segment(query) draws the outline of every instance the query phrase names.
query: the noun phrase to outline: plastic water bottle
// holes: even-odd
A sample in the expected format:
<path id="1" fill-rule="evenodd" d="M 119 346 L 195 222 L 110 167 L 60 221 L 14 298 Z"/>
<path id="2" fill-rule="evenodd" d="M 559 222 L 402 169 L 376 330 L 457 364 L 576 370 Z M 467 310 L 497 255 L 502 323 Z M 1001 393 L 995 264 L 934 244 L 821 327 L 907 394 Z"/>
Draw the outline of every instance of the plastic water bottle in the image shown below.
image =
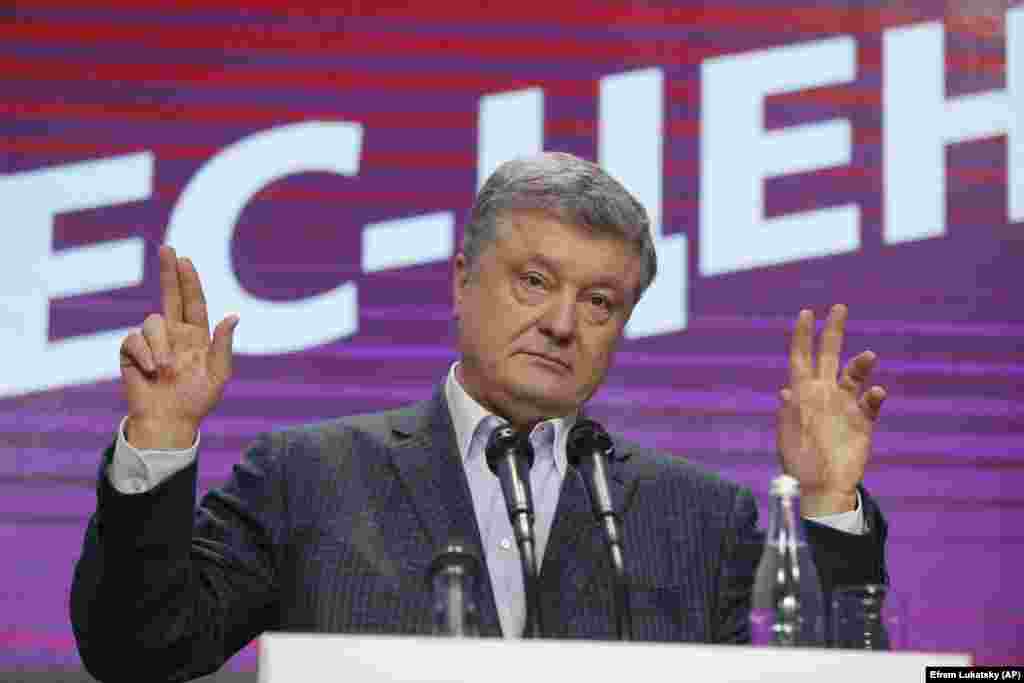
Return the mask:
<path id="1" fill-rule="evenodd" d="M 752 641 L 755 645 L 813 647 L 825 647 L 825 628 L 824 605 L 820 583 L 804 533 L 800 512 L 799 482 L 791 476 L 781 475 L 771 482 L 770 524 L 764 548 L 755 577 L 750 618 Z"/>

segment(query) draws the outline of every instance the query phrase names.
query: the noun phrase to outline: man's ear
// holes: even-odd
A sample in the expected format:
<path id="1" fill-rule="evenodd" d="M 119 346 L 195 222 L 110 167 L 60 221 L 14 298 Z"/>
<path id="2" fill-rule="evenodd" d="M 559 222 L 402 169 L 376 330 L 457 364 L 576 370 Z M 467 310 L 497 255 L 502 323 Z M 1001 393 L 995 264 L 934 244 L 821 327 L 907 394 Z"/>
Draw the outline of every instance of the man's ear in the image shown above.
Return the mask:
<path id="1" fill-rule="evenodd" d="M 453 263 L 453 295 L 454 317 L 458 319 L 461 305 L 464 295 L 464 291 L 469 279 L 469 270 L 465 256 L 463 252 L 458 252 L 454 258 Z"/>

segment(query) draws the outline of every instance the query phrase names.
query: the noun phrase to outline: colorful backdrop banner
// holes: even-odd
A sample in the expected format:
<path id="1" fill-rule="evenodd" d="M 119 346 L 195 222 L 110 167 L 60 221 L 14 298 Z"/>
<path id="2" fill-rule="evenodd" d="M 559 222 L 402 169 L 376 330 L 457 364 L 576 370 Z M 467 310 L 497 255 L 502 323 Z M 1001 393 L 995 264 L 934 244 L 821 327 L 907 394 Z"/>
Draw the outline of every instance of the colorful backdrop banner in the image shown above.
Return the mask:
<path id="1" fill-rule="evenodd" d="M 982 663 L 1024 663 L 1024 590 L 1016 578 L 1024 560 L 1024 312 L 1020 302 L 1024 239 L 1024 5 L 994 2 L 832 2 L 803 5 L 774 0 L 518 3 L 482 8 L 475 2 L 347 4 L 159 0 L 82 3 L 36 0 L 0 8 L 0 349 L 0 532 L 6 557 L 0 566 L 0 669 L 71 670 L 80 667 L 66 610 L 72 570 L 94 500 L 96 468 L 126 409 L 117 379 L 119 340 L 159 306 L 156 248 L 165 241 L 193 259 L 203 278 L 214 317 L 239 311 L 236 373 L 219 408 L 202 426 L 201 488 L 223 481 L 247 444 L 265 431 L 427 398 L 454 359 L 449 270 L 475 190 L 501 160 L 543 149 L 567 151 L 601 163 L 640 198 L 653 216 L 660 276 L 638 308 L 607 383 L 591 402 L 593 415 L 634 440 L 678 454 L 751 487 L 762 501 L 775 471 L 774 411 L 786 374 L 788 332 L 799 308 L 849 304 L 847 352 L 870 348 L 881 357 L 877 380 L 890 390 L 866 481 L 890 520 L 888 564 L 907 649 L 970 652 Z M 252 668 L 251 648 L 231 665 Z"/>

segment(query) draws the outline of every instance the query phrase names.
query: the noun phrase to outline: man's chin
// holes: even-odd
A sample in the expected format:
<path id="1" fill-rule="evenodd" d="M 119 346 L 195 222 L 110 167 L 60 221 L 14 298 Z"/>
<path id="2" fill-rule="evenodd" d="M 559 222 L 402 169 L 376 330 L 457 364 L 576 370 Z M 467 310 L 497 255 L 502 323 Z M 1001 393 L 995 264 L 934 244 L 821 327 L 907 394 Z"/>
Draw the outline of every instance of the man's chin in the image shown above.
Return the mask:
<path id="1" fill-rule="evenodd" d="M 578 411 L 579 404 L 576 400 L 574 395 L 568 395 L 561 391 L 554 391 L 553 387 L 535 384 L 521 384 L 516 387 L 515 395 L 518 402 L 524 409 L 528 408 L 540 419 L 545 419 L 565 416 Z"/>

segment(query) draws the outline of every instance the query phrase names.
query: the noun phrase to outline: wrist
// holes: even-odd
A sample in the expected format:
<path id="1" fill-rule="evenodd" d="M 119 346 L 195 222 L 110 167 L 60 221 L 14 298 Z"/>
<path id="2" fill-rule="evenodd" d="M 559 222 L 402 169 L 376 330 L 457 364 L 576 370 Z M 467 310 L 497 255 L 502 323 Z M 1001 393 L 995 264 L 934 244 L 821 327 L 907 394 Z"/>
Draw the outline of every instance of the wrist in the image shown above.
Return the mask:
<path id="1" fill-rule="evenodd" d="M 844 492 L 804 492 L 801 496 L 801 515 L 805 517 L 820 517 L 854 511 L 857 506 L 857 491 Z"/>
<path id="2" fill-rule="evenodd" d="M 199 425 L 193 422 L 185 420 L 172 420 L 129 416 L 124 428 L 124 436 L 128 443 L 134 448 L 142 450 L 152 449 L 163 450 L 181 450 L 191 448 L 195 442 Z"/>

